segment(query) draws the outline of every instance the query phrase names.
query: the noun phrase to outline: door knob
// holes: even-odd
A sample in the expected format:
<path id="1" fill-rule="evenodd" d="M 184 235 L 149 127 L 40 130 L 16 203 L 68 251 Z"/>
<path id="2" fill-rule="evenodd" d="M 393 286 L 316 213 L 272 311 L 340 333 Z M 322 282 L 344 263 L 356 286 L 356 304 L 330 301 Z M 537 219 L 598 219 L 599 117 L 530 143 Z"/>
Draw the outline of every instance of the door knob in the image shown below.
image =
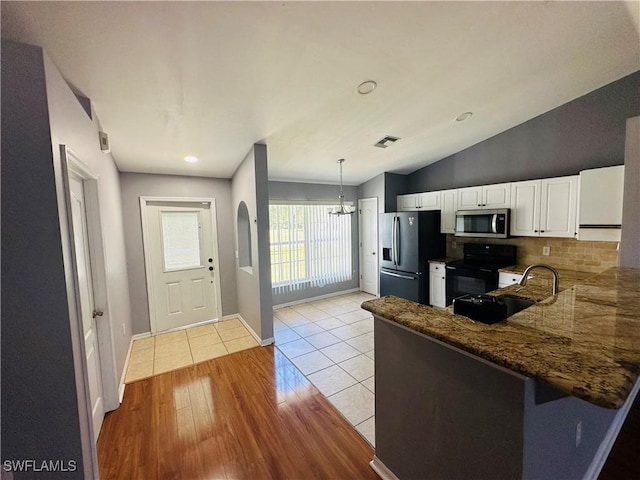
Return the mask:
<path id="1" fill-rule="evenodd" d="M 213 271 L 214 269 L 213 265 L 212 267 L 211 265 L 208 269 L 210 270 L 208 271 Z"/>
<path id="2" fill-rule="evenodd" d="M 92 314 L 92 318 L 94 318 L 94 319 L 99 316 L 99 317 L 103 316 L 104 312 L 101 310 L 93 310 Z"/>

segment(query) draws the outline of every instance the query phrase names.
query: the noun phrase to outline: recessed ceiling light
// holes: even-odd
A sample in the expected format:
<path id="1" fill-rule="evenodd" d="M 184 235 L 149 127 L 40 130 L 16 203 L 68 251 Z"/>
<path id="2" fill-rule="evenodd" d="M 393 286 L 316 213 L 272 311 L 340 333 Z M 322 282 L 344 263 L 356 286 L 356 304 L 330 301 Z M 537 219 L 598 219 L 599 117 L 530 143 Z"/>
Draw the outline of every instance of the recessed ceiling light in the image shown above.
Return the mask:
<path id="1" fill-rule="evenodd" d="M 186 156 L 185 158 L 184 156 L 184 161 L 188 162 L 189 163 L 194 163 L 198 162 L 198 158 L 194 156 Z"/>
<path id="2" fill-rule="evenodd" d="M 455 118 L 455 121 L 460 122 L 464 121 L 469 118 L 473 115 L 473 112 L 465 112 L 463 113 L 462 113 Z"/>
<path id="3" fill-rule="evenodd" d="M 369 81 L 362 82 L 357 88 L 358 93 L 364 95 L 368 94 L 372 92 L 376 89 L 377 85 L 376 81 L 371 80 L 367 80 Z"/>

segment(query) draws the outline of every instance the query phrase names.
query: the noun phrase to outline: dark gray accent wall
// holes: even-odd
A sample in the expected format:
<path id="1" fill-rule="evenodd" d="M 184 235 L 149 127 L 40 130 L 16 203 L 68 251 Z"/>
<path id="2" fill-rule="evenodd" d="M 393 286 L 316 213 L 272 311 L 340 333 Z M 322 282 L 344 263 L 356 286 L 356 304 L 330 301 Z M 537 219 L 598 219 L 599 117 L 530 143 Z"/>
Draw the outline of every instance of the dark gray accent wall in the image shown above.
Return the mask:
<path id="1" fill-rule="evenodd" d="M 232 216 L 236 214 L 232 211 L 231 192 L 231 180 L 224 179 L 184 176 L 133 173 L 120 173 L 122 204 L 122 214 L 124 219 L 128 275 L 130 279 L 130 290 L 133 334 L 150 332 L 150 324 L 142 232 L 140 196 L 173 197 L 215 197 L 218 240 L 218 249 L 221 283 L 222 315 L 230 315 L 238 312 L 236 295 Z"/>
<path id="2" fill-rule="evenodd" d="M 411 193 L 486 184 L 577 174 L 581 170 L 622 164 L 624 160 L 625 126 L 626 119 L 640 114 L 640 72 L 636 72 L 563 105 L 455 154 L 410 174 L 406 191 L 401 193 Z M 483 121 L 480 117 L 473 117 L 472 121 Z"/>
<path id="3" fill-rule="evenodd" d="M 321 287 L 311 287 L 283 294 L 273 293 L 273 305 L 279 305 L 324 295 L 327 295 L 347 290 L 359 288 L 359 261 L 358 238 L 358 222 L 357 213 L 352 216 L 351 230 L 352 242 L 352 279 L 346 282 L 342 282 Z M 339 186 L 335 185 L 301 183 L 285 182 L 273 182 L 269 183 L 269 201 L 301 201 L 305 202 L 316 201 L 325 201 L 329 203 L 337 203 L 337 198 L 339 194 Z M 357 205 L 359 187 L 344 186 L 343 189 L 346 201 Z"/>
<path id="4" fill-rule="evenodd" d="M 627 135 L 625 149 L 625 173 L 623 215 L 620 249 L 620 266 L 640 268 L 640 116 L 627 120 Z"/>
<path id="5" fill-rule="evenodd" d="M 47 475 L 49 478 L 83 478 L 83 455 L 80 440 L 80 427 L 64 266 L 48 109 L 43 54 L 40 48 L 2 41 L 2 102 L 1 229 L 1 284 L 2 326 L 1 347 L 2 461 L 11 459 L 60 460 L 77 462 L 77 471 Z"/>

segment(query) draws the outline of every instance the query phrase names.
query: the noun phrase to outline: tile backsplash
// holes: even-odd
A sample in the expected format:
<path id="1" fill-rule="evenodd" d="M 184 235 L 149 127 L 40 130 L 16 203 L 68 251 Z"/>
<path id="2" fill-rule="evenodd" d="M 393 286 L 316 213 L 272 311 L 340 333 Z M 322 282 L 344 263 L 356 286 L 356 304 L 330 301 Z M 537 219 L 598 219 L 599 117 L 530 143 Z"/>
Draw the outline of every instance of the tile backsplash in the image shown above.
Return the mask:
<path id="1" fill-rule="evenodd" d="M 509 244 L 517 246 L 517 263 L 527 265 L 535 263 L 546 263 L 561 269 L 574 270 L 588 272 L 599 272 L 618 265 L 618 242 L 582 241 L 566 238 L 515 237 L 507 239 L 492 239 L 456 237 L 452 235 L 447 235 L 447 257 L 463 258 L 463 243 Z M 543 247 L 550 247 L 550 252 L 548 256 L 543 255 Z"/>

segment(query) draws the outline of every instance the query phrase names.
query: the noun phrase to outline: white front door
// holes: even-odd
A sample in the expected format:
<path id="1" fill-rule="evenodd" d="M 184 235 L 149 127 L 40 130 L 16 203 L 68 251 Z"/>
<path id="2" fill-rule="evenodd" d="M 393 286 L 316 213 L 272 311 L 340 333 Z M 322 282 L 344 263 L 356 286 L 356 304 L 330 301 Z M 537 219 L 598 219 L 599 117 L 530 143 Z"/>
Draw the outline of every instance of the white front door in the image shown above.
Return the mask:
<path id="1" fill-rule="evenodd" d="M 378 295 L 379 274 L 378 269 L 378 198 L 358 199 L 359 215 L 360 264 L 360 276 L 361 274 L 360 289 L 363 291 L 374 295 Z"/>
<path id="2" fill-rule="evenodd" d="M 151 278 L 147 278 L 150 301 L 151 326 L 153 332 L 165 331 L 218 318 L 219 306 L 216 284 L 218 280 L 216 250 L 214 240 L 214 228 L 212 220 L 212 204 L 208 202 L 178 202 L 148 201 L 146 205 L 146 214 L 145 257 L 148 264 L 147 271 Z"/>
<path id="3" fill-rule="evenodd" d="M 93 288 L 87 225 L 87 219 L 83 183 L 81 179 L 72 174 L 69 179 L 70 183 L 70 194 L 74 244 L 78 283 L 78 288 L 84 339 L 89 389 L 90 405 L 93 424 L 94 441 L 97 441 L 105 413 L 102 385 L 100 354 L 98 344 L 96 321 L 100 321 L 100 317 L 95 315 L 94 307 Z"/>

